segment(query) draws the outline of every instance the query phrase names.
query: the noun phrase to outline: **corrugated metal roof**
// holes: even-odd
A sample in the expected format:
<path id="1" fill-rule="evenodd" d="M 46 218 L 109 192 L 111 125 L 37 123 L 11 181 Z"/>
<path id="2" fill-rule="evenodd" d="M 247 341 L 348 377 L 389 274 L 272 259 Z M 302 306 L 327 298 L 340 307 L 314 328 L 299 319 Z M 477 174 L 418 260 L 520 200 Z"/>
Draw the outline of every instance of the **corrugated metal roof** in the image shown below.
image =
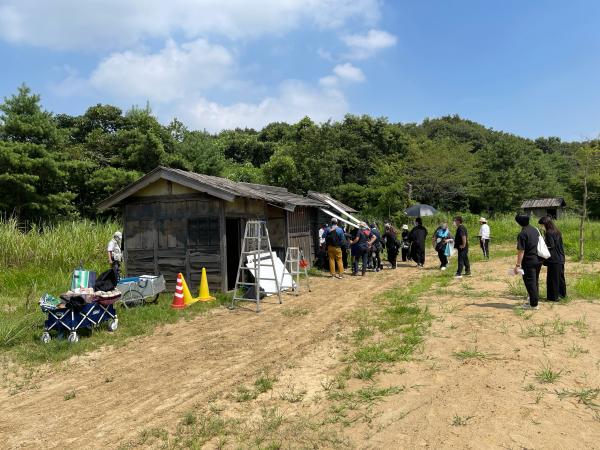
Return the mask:
<path id="1" fill-rule="evenodd" d="M 358 212 L 350 206 L 344 204 L 330 196 L 328 193 L 323 193 L 312 191 L 308 191 L 308 197 L 312 198 L 326 204 L 327 206 L 327 201 L 331 201 L 346 212 L 353 213 Z"/>
<path id="2" fill-rule="evenodd" d="M 526 209 L 537 208 L 550 208 L 565 207 L 566 204 L 563 198 L 544 198 L 542 199 L 532 199 L 524 200 L 520 208 Z"/>

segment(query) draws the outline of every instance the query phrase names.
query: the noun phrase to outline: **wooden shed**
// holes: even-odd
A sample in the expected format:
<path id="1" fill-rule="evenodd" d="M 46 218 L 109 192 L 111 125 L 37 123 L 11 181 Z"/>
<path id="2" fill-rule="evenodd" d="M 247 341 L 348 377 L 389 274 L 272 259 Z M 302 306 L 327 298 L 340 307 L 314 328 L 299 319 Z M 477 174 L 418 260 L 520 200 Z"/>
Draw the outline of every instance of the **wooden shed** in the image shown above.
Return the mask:
<path id="1" fill-rule="evenodd" d="M 324 205 L 320 201 L 291 193 L 284 188 L 236 182 L 227 179 L 169 168 L 159 167 L 135 182 L 101 202 L 98 207 L 101 211 L 115 206 L 123 209 L 124 237 L 124 257 L 128 274 L 163 273 L 169 287 L 173 288 L 178 272 L 183 273 L 191 289 L 198 289 L 202 267 L 206 267 L 210 288 L 226 291 L 234 288 L 246 220 L 255 219 L 267 220 L 272 248 L 282 260 L 287 246 L 299 246 L 308 258 L 314 251 L 314 239 L 318 210 Z"/>
<path id="2" fill-rule="evenodd" d="M 541 199 L 533 199 L 525 200 L 520 207 L 524 210 L 525 214 L 531 215 L 539 217 L 546 216 L 550 216 L 556 219 L 560 217 L 566 207 L 566 203 L 563 198 L 545 198 Z"/>

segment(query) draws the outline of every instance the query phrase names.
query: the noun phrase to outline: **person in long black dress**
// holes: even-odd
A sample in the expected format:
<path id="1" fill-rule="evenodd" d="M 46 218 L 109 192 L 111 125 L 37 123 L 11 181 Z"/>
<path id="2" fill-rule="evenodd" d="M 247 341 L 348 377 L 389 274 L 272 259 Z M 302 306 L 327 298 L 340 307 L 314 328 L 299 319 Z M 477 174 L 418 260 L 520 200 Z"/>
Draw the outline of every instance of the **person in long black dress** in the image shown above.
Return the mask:
<path id="1" fill-rule="evenodd" d="M 567 294 L 566 291 L 565 268 L 565 256 L 562 235 L 550 217 L 546 216 L 541 218 L 538 223 L 544 226 L 545 230 L 545 241 L 550 252 L 551 257 L 543 262 L 547 267 L 547 299 L 550 301 L 559 301 L 560 298 L 565 298 Z"/>
<path id="2" fill-rule="evenodd" d="M 529 224 L 530 217 L 526 215 L 516 215 L 515 220 L 522 228 L 517 238 L 517 248 L 518 252 L 517 261 L 514 271 L 516 275 L 522 270 L 523 280 L 529 296 L 529 302 L 524 304 L 523 307 L 531 309 L 538 309 L 539 295 L 539 276 L 542 264 L 537 252 L 537 246 L 540 234 L 538 230 Z"/>
<path id="3" fill-rule="evenodd" d="M 412 260 L 416 263 L 418 267 L 424 267 L 425 261 L 425 244 L 428 233 L 427 229 L 422 225 L 422 219 L 419 217 L 415 219 L 415 226 L 411 231 L 409 235 L 409 240 L 411 243 L 411 256 Z"/>
<path id="4" fill-rule="evenodd" d="M 388 260 L 392 269 L 396 269 L 397 265 L 397 257 L 398 253 L 399 245 L 397 237 L 397 233 L 394 227 L 390 224 L 386 223 L 384 227 L 385 232 L 383 238 L 387 250 Z"/>
<path id="5" fill-rule="evenodd" d="M 402 261 L 405 262 L 409 259 L 410 255 L 409 256 L 410 243 L 408 239 L 409 235 L 409 229 L 408 225 L 404 224 L 402 227 L 402 232 L 401 236 L 402 240 L 401 245 L 401 251 Z"/>

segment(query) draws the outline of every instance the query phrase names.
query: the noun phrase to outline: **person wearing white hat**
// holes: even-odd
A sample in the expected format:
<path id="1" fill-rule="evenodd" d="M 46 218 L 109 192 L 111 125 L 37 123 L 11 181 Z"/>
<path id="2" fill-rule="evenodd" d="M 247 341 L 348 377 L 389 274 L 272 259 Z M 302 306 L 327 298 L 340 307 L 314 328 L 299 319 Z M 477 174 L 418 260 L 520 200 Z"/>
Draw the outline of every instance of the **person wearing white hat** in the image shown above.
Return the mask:
<path id="1" fill-rule="evenodd" d="M 489 252 L 490 232 L 490 228 L 487 222 L 487 218 L 481 217 L 479 221 L 481 226 L 480 227 L 479 235 L 480 245 L 485 259 L 489 260 Z"/>
<path id="2" fill-rule="evenodd" d="M 408 237 L 409 237 L 409 228 L 407 224 L 402 225 L 402 235 L 401 233 L 402 240 L 401 251 L 402 261 L 404 262 L 408 261 L 409 257 L 410 249 L 410 245 Z"/>
<path id="3" fill-rule="evenodd" d="M 118 282 L 120 279 L 120 267 L 122 260 L 122 249 L 121 251 L 122 234 L 120 231 L 116 231 L 113 236 L 113 237 L 109 242 L 107 247 L 109 263 L 114 271 Z"/>

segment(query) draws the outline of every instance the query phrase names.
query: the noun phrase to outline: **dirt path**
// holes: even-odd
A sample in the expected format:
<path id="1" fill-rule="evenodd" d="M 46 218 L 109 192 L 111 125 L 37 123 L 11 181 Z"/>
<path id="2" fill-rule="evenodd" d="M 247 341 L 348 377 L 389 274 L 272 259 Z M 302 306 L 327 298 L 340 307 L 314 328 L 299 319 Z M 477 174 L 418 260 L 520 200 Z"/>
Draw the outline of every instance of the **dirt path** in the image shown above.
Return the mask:
<path id="1" fill-rule="evenodd" d="M 337 324 L 346 314 L 372 298 L 375 294 L 392 286 L 414 269 L 405 272 L 389 270 L 362 278 L 347 277 L 343 280 L 316 278 L 311 279 L 312 293 L 305 293 L 300 297 L 284 296 L 284 305 L 265 304 L 260 315 L 247 310 L 230 311 L 222 308 L 192 320 L 162 327 L 152 336 L 134 340 L 126 347 L 106 350 L 71 360 L 67 368 L 49 373 L 39 383 L 39 389 L 23 391 L 11 397 L 6 389 L 0 391 L 0 435 L 8 448 L 79 448 L 83 446 L 97 448 L 114 448 L 143 430 L 153 427 L 164 427 L 179 421 L 186 410 L 232 390 L 234 385 L 247 381 L 251 383 L 264 370 L 278 371 L 283 367 L 292 365 L 314 350 L 317 345 L 333 338 Z M 81 424 L 77 433 L 65 432 L 65 424 Z M 293 311 L 300 306 L 304 309 L 300 317 Z M 65 402 L 65 396 L 73 391 L 75 397 Z"/>
<path id="2" fill-rule="evenodd" d="M 69 362 L 67 370 L 56 370 L 45 376 L 38 388 L 10 396 L 7 390 L 0 391 L 0 435 L 6 448 L 116 448 L 135 439 L 143 430 L 158 429 L 174 434 L 186 411 L 217 403 L 222 417 L 251 417 L 266 406 L 281 409 L 289 424 L 301 416 L 323 416 L 328 407 L 324 383 L 342 370 L 353 325 L 346 319 L 356 310 L 373 307 L 372 299 L 380 292 L 436 271 L 405 268 L 342 281 L 312 278 L 313 292 L 297 298 L 286 297 L 284 306 L 266 305 L 262 314 L 218 309 L 206 316 L 160 328 L 156 333 L 119 349 L 108 349 Z M 340 446 L 374 449 L 389 448 L 530 448 L 585 449 L 600 448 L 600 395 L 593 389 L 600 388 L 600 303 L 577 301 L 564 305 L 543 304 L 540 311 L 529 313 L 513 309 L 518 299 L 508 294 L 506 269 L 512 260 L 507 258 L 474 265 L 474 276 L 435 287 L 420 300 L 435 316 L 422 349 L 410 362 L 390 364 L 372 381 L 348 380 L 349 391 L 364 386 L 403 386 L 403 390 L 376 403 L 369 419 L 339 426 Z M 243 404 L 230 399 L 240 382 L 249 386 L 266 370 L 277 378 L 273 390 Z M 549 384 L 539 380 L 545 368 L 560 375 Z M 160 447 L 166 440 L 139 441 L 139 447 Z M 327 447 L 339 446 L 326 440 L 302 446 Z M 81 424 L 77 433 L 65 432 L 64 424 Z M 207 444 L 207 448 L 222 447 L 216 439 Z M 76 397 L 65 401 L 65 395 L 73 390 Z"/>
<path id="3" fill-rule="evenodd" d="M 381 414 L 376 425 L 354 430 L 355 437 L 364 439 L 361 448 L 457 448 L 480 449 L 500 448 L 515 449 L 600 449 L 600 302 L 574 301 L 566 305 L 542 303 L 539 311 L 527 312 L 513 308 L 523 301 L 507 293 L 507 282 L 513 281 L 505 274 L 514 259 L 505 258 L 477 265 L 473 279 L 453 280 L 447 289 L 440 289 L 422 298 L 421 303 L 429 306 L 436 319 L 433 323 L 421 357 L 402 366 L 407 371 L 401 375 L 383 375 L 379 381 L 383 384 L 400 383 L 408 388 L 404 393 L 378 408 Z M 546 368 L 559 375 L 554 382 L 544 382 L 539 378 L 549 374 Z"/>

